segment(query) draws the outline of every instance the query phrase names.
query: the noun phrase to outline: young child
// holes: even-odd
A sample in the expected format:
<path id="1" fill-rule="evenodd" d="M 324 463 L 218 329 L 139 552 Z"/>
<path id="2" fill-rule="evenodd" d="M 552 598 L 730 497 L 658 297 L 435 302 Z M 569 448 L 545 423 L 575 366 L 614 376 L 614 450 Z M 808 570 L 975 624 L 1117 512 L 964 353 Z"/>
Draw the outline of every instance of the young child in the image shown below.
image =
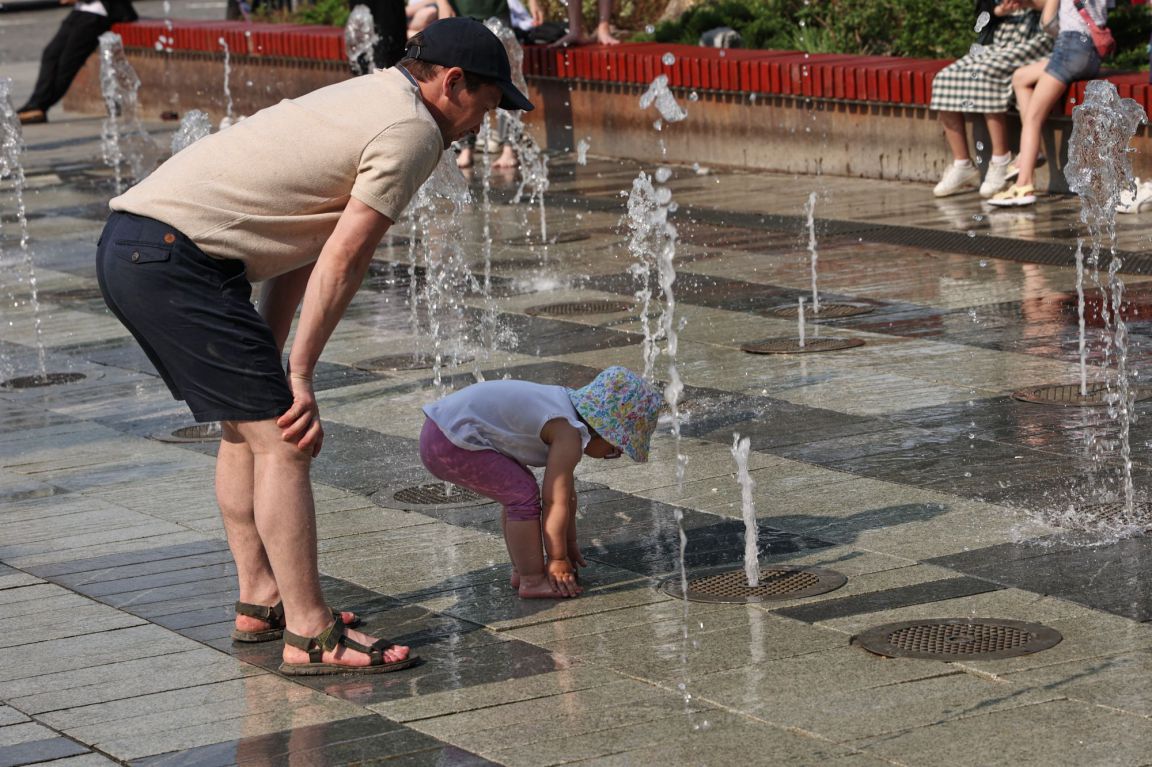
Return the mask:
<path id="1" fill-rule="evenodd" d="M 588 386 L 577 389 L 512 380 L 475 383 L 423 408 L 427 418 L 420 437 L 420 457 L 435 477 L 474 491 L 501 503 L 504 535 L 513 566 L 512 584 L 522 598 L 557 598 L 577 596 L 581 591 L 574 568 L 586 565 L 576 543 L 574 469 L 584 455 L 610 459 L 625 454 L 637 462 L 645 462 L 663 398 L 653 385 L 626 368 L 615 366 L 602 371 Z M 542 492 L 528 466 L 545 466 Z"/>

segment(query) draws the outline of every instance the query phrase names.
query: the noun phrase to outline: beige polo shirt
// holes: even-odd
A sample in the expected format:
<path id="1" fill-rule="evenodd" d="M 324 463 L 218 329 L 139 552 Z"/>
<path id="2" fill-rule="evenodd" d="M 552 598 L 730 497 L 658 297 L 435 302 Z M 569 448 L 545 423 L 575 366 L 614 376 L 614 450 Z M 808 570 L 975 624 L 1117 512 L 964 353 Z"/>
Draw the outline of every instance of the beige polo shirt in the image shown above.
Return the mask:
<path id="1" fill-rule="evenodd" d="M 443 151 L 442 133 L 421 100 L 418 89 L 401 70 L 389 69 L 328 86 L 265 109 L 180 151 L 137 185 L 110 201 L 110 208 L 158 219 L 180 230 L 212 257 L 243 260 L 251 282 L 266 279 L 315 261 L 351 196 L 395 221 L 436 166 Z"/>

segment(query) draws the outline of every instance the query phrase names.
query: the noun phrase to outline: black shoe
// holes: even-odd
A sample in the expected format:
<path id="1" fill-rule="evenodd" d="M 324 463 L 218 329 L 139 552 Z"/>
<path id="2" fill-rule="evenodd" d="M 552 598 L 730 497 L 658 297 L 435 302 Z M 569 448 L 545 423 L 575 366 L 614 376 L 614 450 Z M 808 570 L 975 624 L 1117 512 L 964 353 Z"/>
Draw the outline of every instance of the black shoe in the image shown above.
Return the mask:
<path id="1" fill-rule="evenodd" d="M 26 109 L 18 112 L 17 115 L 22 125 L 47 123 L 48 119 L 45 111 L 40 109 Z"/>

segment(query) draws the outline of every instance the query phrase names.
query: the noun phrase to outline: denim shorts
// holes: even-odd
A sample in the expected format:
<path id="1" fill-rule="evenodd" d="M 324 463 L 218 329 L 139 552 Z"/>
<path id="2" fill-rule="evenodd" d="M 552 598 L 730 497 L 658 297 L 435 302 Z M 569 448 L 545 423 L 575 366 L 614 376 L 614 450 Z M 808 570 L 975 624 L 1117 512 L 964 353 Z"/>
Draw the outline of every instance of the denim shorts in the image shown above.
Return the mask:
<path id="1" fill-rule="evenodd" d="M 1074 32 L 1061 32 L 1058 36 L 1046 67 L 1045 72 L 1066 85 L 1078 80 L 1090 79 L 1099 72 L 1101 61 L 1090 35 L 1085 32 L 1072 31 Z"/>
<path id="2" fill-rule="evenodd" d="M 276 418 L 290 408 L 293 398 L 272 331 L 251 303 L 252 290 L 242 261 L 211 258 L 177 229 L 157 220 L 116 211 L 109 217 L 97 249 L 97 277 L 107 306 L 136 339 L 176 399 L 186 401 L 197 421 L 235 420 L 252 421 Z"/>

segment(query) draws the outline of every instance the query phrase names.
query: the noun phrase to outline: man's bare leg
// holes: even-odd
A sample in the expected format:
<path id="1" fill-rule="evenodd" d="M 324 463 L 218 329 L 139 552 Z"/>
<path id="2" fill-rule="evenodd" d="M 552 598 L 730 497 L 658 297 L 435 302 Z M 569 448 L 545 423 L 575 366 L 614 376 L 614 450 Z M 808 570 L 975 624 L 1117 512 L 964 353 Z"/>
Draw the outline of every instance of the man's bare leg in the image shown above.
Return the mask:
<path id="1" fill-rule="evenodd" d="M 225 427 L 241 438 L 251 453 L 253 513 L 254 526 L 284 605 L 286 626 L 289 631 L 302 636 L 318 636 L 332 623 L 333 617 L 321 594 L 317 557 L 315 514 L 310 477 L 311 454 L 282 439 L 282 432 L 274 420 L 244 422 L 227 422 Z M 325 651 L 323 662 L 365 667 L 370 661 L 367 655 L 341 647 L 334 652 Z M 301 664 L 308 662 L 308 654 L 302 650 L 285 645 L 282 658 L 286 663 Z M 402 660 L 408 656 L 408 647 L 396 646 L 383 653 L 386 662 Z M 375 639 L 356 631 L 346 630 L 349 637 L 368 646 Z M 237 542 L 244 544 L 246 539 L 240 536 Z"/>

